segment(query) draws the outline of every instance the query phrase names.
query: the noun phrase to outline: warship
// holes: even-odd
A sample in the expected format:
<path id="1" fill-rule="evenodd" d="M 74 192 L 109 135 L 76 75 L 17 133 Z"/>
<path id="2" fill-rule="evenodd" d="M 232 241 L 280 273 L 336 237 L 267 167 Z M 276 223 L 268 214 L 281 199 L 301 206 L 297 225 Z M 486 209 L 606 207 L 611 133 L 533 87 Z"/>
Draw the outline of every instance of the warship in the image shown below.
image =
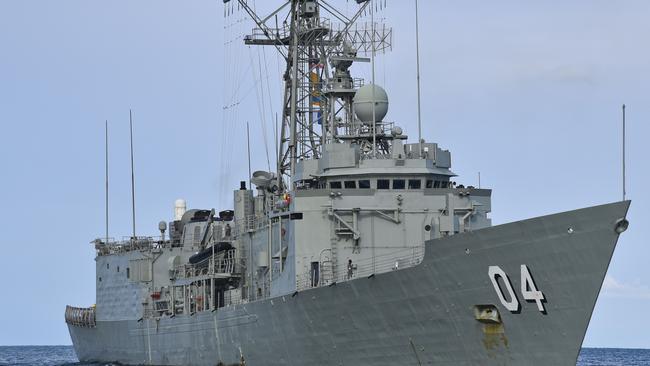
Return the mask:
<path id="1" fill-rule="evenodd" d="M 353 16 L 347 16 L 325 0 L 286 0 L 272 13 L 262 16 L 245 0 L 235 2 L 257 24 L 244 40 L 245 44 L 275 48 L 285 63 L 282 119 L 278 138 L 277 169 L 255 172 L 234 189 L 232 209 L 188 209 L 185 200 L 175 201 L 173 220 L 159 222 L 160 236 L 142 237 L 134 235 L 121 241 L 105 237 L 93 241 L 96 252 L 96 304 L 88 308 L 66 307 L 65 318 L 78 359 L 83 362 L 112 362 L 135 365 L 343 365 L 348 366 L 427 365 L 575 365 L 595 303 L 619 237 L 628 227 L 626 216 L 630 202 L 625 200 L 496 226 L 491 226 L 491 190 L 455 183 L 450 151 L 420 138 L 413 143 L 396 123 L 387 121 L 388 95 L 379 85 L 351 76 L 354 63 L 372 63 L 376 52 L 391 46 L 392 29 L 374 23 L 358 26 L 359 18 L 380 6 L 369 0 L 355 0 Z"/>

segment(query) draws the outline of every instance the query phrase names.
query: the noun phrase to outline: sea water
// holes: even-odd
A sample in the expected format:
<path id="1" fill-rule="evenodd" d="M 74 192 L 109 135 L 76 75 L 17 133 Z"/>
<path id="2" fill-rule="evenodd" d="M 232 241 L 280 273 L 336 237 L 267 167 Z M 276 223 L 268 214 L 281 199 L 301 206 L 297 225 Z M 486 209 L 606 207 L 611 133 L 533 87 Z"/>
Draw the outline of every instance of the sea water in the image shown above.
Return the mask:
<path id="1" fill-rule="evenodd" d="M 0 366 L 18 365 L 23 366 L 61 366 L 65 365 L 86 366 L 106 366 L 102 365 L 80 364 L 76 358 L 72 346 L 21 346 L 19 347 L 0 347 Z M 650 350 L 628 349 L 604 349 L 586 348 L 582 350 L 577 366 L 650 366 Z"/>

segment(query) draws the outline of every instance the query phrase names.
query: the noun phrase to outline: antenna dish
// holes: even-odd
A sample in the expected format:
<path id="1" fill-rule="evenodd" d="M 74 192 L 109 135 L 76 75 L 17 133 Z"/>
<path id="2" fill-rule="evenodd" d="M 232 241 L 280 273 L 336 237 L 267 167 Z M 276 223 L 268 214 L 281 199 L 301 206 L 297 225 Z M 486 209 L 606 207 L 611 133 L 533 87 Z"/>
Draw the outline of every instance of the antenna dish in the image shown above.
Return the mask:
<path id="1" fill-rule="evenodd" d="M 358 119 L 365 123 L 369 124 L 373 122 L 373 103 L 374 105 L 374 112 L 375 122 L 381 122 L 388 112 L 389 103 L 386 91 L 381 86 L 370 84 L 362 87 L 355 94 L 353 102 L 355 112 Z"/>

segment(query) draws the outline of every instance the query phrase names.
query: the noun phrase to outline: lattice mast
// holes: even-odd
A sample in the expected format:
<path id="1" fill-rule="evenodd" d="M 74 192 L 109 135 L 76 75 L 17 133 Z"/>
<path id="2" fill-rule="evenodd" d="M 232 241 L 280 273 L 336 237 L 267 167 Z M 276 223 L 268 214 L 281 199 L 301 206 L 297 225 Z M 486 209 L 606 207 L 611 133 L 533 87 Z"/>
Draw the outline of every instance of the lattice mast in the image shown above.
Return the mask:
<path id="1" fill-rule="evenodd" d="M 352 104 L 355 91 L 362 83 L 360 79 L 352 79 L 348 68 L 356 61 L 367 62 L 371 59 L 357 57 L 357 53 L 368 53 L 373 45 L 375 51 L 382 51 L 391 47 L 392 30 L 385 27 L 372 27 L 373 31 L 355 26 L 357 21 L 372 5 L 372 0 L 356 0 L 360 7 L 350 19 L 325 0 L 289 0 L 263 18 L 244 0 L 236 0 L 258 26 L 251 34 L 244 38 L 246 45 L 274 46 L 287 64 L 284 73 L 284 93 L 281 125 L 278 138 L 279 144 L 277 172 L 281 192 L 294 187 L 285 185 L 296 171 L 297 162 L 304 159 L 316 159 L 321 156 L 323 145 L 346 136 L 353 136 L 359 133 L 359 126 L 355 126 Z M 337 26 L 322 14 L 326 13 L 337 20 Z"/>

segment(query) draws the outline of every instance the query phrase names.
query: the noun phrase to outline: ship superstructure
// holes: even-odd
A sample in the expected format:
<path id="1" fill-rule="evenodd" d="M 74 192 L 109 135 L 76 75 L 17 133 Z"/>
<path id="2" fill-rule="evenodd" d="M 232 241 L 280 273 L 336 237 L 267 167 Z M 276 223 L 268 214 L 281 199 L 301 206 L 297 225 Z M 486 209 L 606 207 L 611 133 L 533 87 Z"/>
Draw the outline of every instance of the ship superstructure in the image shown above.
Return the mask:
<path id="1" fill-rule="evenodd" d="M 352 65 L 372 60 L 358 55 L 390 47 L 391 30 L 372 23 L 370 32 L 352 27 L 361 14 L 372 9 L 372 1 L 357 0 L 358 11 L 349 19 L 325 1 L 291 0 L 262 18 L 243 0 L 237 1 L 258 26 L 244 39 L 246 44 L 274 47 L 286 61 L 284 94 L 277 170 L 256 172 L 233 193 L 233 210 L 187 209 L 184 200 L 176 201 L 174 220 L 159 223 L 160 237 L 132 237 L 120 242 L 105 238 L 95 239 L 97 294 L 96 308 L 68 308 L 66 318 L 80 360 L 115 361 L 132 364 L 223 364 L 244 363 L 251 365 L 379 365 L 402 361 L 407 365 L 424 360 L 438 364 L 518 364 L 523 360 L 519 341 L 508 340 L 504 327 L 516 329 L 552 317 L 558 303 L 554 290 L 571 298 L 572 285 L 553 280 L 551 272 L 536 266 L 537 282 L 532 279 L 531 266 L 548 255 L 555 256 L 559 249 L 547 253 L 538 243 L 547 243 L 546 249 L 578 239 L 580 246 L 595 233 L 601 232 L 598 258 L 575 269 L 587 296 L 568 307 L 577 321 L 565 331 L 573 339 L 555 355 L 562 365 L 582 340 L 591 310 L 620 228 L 625 227 L 626 203 L 591 210 L 581 217 L 568 215 L 527 223 L 529 230 L 541 225 L 540 231 L 521 231 L 523 226 L 490 228 L 491 190 L 455 184 L 450 152 L 433 143 L 422 140 L 410 143 L 398 122 L 387 121 L 388 95 L 381 87 L 352 76 Z M 499 264 L 520 270 L 513 280 Z M 565 313 L 547 323 L 560 326 Z M 324 14 L 331 13 L 341 23 L 334 25 Z M 532 305 L 518 321 L 515 315 L 528 305 Z M 282 27 L 270 25 L 282 13 Z M 530 358 L 529 365 L 545 359 L 539 355 Z M 580 257 L 568 249 L 565 260 Z M 579 277 L 580 270 L 589 271 L 591 277 Z M 500 244 L 491 232 L 504 236 Z M 455 346 L 447 340 L 462 337 Z M 477 337 L 484 340 L 467 346 Z M 521 238 L 520 247 L 511 246 Z"/>

